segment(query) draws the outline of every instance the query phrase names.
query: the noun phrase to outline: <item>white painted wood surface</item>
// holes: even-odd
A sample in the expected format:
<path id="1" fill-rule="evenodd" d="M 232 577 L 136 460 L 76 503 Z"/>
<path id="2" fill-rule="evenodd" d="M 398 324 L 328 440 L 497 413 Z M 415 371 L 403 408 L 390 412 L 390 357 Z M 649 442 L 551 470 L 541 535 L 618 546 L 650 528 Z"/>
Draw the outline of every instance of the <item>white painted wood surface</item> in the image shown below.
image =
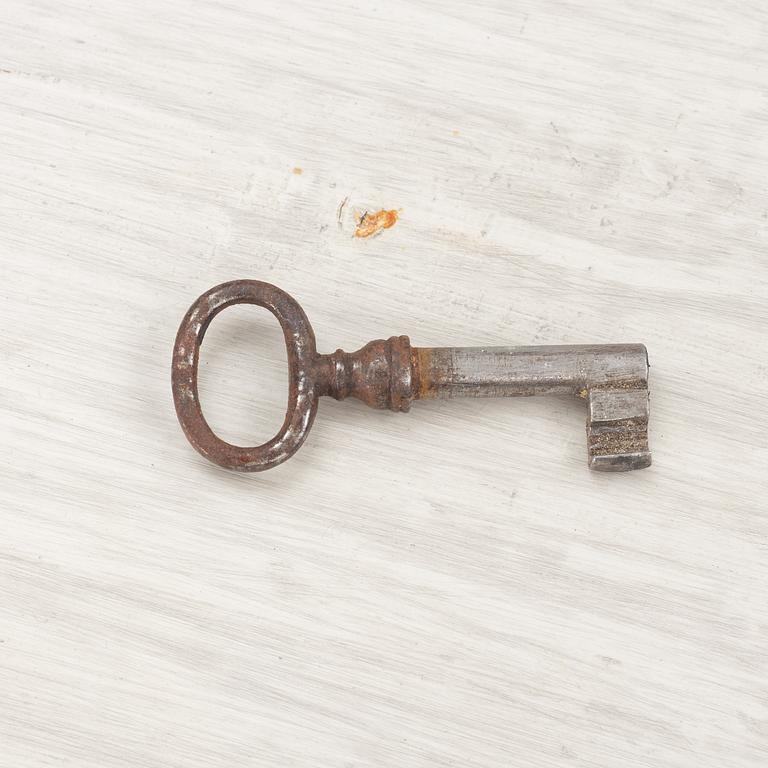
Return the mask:
<path id="1" fill-rule="evenodd" d="M 763 3 L 461 2 L 314 3 L 270 1 L 4 0 L 0 14 L 0 435 L 0 766 L 152 766 L 596 766 L 755 767 L 768 765 L 768 342 L 768 11 Z M 408 416 L 374 412 L 357 403 L 323 402 L 308 442 L 290 462 L 261 476 L 239 476 L 217 469 L 192 452 L 176 423 L 168 384 L 171 346 L 179 320 L 194 297 L 217 282 L 242 277 L 268 279 L 296 295 L 314 325 L 320 351 L 356 348 L 371 338 L 407 332 L 416 345 L 643 341 L 652 354 L 652 469 L 623 476 L 598 476 L 586 470 L 583 405 L 556 399 L 416 404 Z M 219 317 L 206 340 L 203 391 L 208 417 L 224 437 L 249 443 L 269 437 L 280 421 L 287 380 L 278 326 L 264 311 L 244 308 Z M 352 210 L 402 208 L 400 222 L 373 240 L 352 239 Z"/>

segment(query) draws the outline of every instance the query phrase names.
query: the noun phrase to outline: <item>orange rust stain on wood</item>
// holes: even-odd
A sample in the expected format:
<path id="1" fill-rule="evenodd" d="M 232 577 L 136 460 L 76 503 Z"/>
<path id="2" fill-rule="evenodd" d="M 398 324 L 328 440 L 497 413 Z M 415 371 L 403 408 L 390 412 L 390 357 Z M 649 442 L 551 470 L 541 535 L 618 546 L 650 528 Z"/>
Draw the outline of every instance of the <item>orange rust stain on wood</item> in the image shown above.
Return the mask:
<path id="1" fill-rule="evenodd" d="M 398 221 L 398 210 L 381 210 L 374 213 L 367 212 L 363 214 L 353 236 L 360 238 L 366 238 L 374 235 L 385 229 L 392 227 Z"/>

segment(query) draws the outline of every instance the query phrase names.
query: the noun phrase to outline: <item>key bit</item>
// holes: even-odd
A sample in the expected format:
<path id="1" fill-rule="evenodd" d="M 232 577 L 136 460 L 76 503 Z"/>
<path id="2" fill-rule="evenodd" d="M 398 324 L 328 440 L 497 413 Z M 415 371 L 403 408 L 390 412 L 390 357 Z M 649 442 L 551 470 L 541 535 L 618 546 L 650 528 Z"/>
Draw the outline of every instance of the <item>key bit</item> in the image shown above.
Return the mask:
<path id="1" fill-rule="evenodd" d="M 331 396 L 339 401 L 352 396 L 375 408 L 406 412 L 414 400 L 463 397 L 500 397 L 554 394 L 578 396 L 587 403 L 587 447 L 589 468 L 602 471 L 622 471 L 644 468 L 651 464 L 648 437 L 649 404 L 647 351 L 643 344 L 414 348 L 406 335 L 371 341 L 358 351 L 317 354 L 313 330 L 302 308 L 292 297 L 272 284 L 251 280 L 237 280 L 212 288 L 195 301 L 182 321 L 174 346 L 172 372 L 173 397 L 180 424 L 193 447 L 209 460 L 225 468 L 242 471 L 260 471 L 274 467 L 292 456 L 304 442 L 315 417 L 320 396 Z M 289 372 L 289 399 L 284 423 L 274 439 L 256 447 L 239 447 L 219 439 L 205 420 L 199 402 L 197 378 L 201 342 L 212 319 L 225 308 L 239 303 L 257 304 L 271 311 L 280 322 L 286 343 Z"/>

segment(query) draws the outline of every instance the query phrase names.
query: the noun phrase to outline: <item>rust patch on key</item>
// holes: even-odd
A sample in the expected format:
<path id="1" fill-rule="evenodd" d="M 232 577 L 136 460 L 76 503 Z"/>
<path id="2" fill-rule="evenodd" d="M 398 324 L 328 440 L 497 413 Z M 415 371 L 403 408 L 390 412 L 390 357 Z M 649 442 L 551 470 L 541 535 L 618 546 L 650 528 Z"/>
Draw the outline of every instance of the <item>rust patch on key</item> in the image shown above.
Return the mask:
<path id="1" fill-rule="evenodd" d="M 354 236 L 358 238 L 367 238 L 376 235 L 384 229 L 391 228 L 398 220 L 399 214 L 397 210 L 383 210 L 373 213 L 367 211 L 362 215 L 355 231 Z"/>

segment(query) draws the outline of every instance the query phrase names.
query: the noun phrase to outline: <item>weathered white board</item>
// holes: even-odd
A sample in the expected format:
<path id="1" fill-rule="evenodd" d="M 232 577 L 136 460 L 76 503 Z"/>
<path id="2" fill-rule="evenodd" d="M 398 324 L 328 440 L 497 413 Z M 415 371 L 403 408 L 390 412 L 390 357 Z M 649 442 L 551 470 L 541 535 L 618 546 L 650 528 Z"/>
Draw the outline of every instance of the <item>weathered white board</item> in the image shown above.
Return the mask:
<path id="1" fill-rule="evenodd" d="M 316 3 L 279 0 L 3 0 L 0 15 L 0 760 L 1 768 L 318 766 L 764 768 L 768 759 L 768 9 L 763 2 L 457 2 Z M 372 412 L 359 403 L 322 402 L 310 438 L 294 459 L 268 473 L 248 477 L 219 470 L 192 451 L 177 425 L 170 395 L 170 355 L 177 324 L 193 298 L 216 283 L 244 276 L 271 281 L 292 293 L 307 311 L 322 351 L 353 350 L 372 338 L 408 333 L 414 345 L 645 342 L 652 363 L 652 469 L 604 477 L 586 470 L 583 404 L 564 399 L 416 403 L 409 415 Z M 277 429 L 286 397 L 285 353 L 277 324 L 264 310 L 237 308 L 215 320 L 204 345 L 203 399 L 211 424 L 232 442 L 261 442 Z M 398 209 L 400 221 L 373 239 L 353 239 L 354 213 Z"/>

